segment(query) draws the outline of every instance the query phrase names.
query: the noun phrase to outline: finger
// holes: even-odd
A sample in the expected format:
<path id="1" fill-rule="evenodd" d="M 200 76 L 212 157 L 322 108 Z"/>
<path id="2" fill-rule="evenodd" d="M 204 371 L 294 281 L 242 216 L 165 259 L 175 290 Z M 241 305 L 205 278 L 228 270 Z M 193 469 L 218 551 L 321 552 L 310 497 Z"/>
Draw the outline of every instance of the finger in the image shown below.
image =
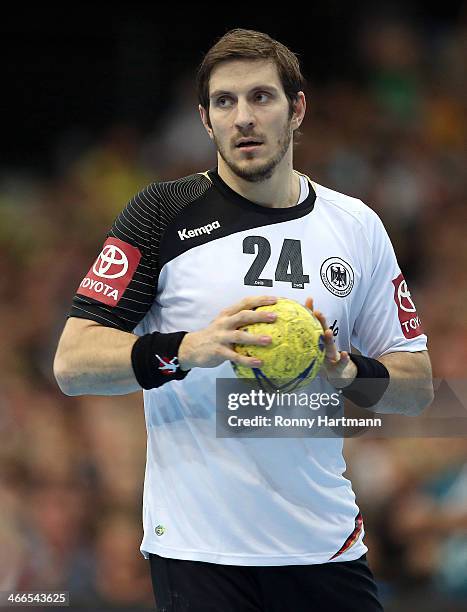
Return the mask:
<path id="1" fill-rule="evenodd" d="M 336 355 L 334 359 L 329 359 L 328 362 L 332 367 L 336 367 L 340 370 L 344 370 L 344 369 L 349 362 L 350 358 L 349 354 L 345 351 L 340 352 L 336 350 Z"/>
<path id="2" fill-rule="evenodd" d="M 262 360 L 255 357 L 250 357 L 242 355 L 231 349 L 226 348 L 223 354 L 228 359 L 232 362 L 240 365 L 252 368 L 256 368 L 261 367 L 263 363 Z"/>
<path id="3" fill-rule="evenodd" d="M 350 356 L 349 355 L 346 351 L 342 351 L 341 353 L 340 351 L 340 357 L 339 362 L 338 362 L 341 367 L 344 368 L 350 360 Z"/>
<path id="4" fill-rule="evenodd" d="M 337 350 L 334 340 L 332 331 L 328 328 L 323 334 L 325 349 L 325 358 L 333 362 L 337 362 L 339 359 L 339 353 Z"/>
<path id="5" fill-rule="evenodd" d="M 252 323 L 269 323 L 274 322 L 277 318 L 277 314 L 273 312 L 253 310 L 243 310 L 229 317 L 225 323 L 228 329 L 236 329 Z"/>
<path id="6" fill-rule="evenodd" d="M 337 349 L 335 345 L 333 333 L 331 329 L 327 325 L 326 319 L 323 314 L 319 311 L 314 311 L 314 315 L 319 321 L 323 329 L 323 336 L 325 347 L 325 358 L 333 362 L 337 362 L 339 358 Z"/>
<path id="7" fill-rule="evenodd" d="M 318 319 L 322 326 L 324 332 L 325 331 L 328 329 L 329 329 L 324 315 L 321 311 L 320 311 L 317 310 L 313 311 L 314 316 Z"/>
<path id="8" fill-rule="evenodd" d="M 228 316 L 235 314 L 243 310 L 249 310 L 265 305 L 270 305 L 276 303 L 278 298 L 274 296 L 269 296 L 263 295 L 261 296 L 249 296 L 244 298 L 240 301 L 235 304 L 224 309 L 221 314 Z"/>
<path id="9" fill-rule="evenodd" d="M 264 346 L 270 344 L 272 340 L 271 336 L 265 335 L 254 335 L 245 331 L 239 330 L 235 330 L 225 335 L 225 342 L 229 344 L 259 345 Z"/>
<path id="10" fill-rule="evenodd" d="M 313 312 L 313 298 L 310 297 L 306 299 L 305 303 L 305 307 L 309 309 L 309 310 Z"/>

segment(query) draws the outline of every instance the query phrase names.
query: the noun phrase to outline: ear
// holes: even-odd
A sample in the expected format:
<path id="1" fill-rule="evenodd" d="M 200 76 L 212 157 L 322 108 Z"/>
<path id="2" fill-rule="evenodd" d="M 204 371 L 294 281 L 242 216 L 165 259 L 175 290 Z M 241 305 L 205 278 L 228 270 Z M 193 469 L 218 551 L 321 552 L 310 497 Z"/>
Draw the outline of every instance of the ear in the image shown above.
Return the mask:
<path id="1" fill-rule="evenodd" d="M 294 104 L 294 113 L 292 119 L 292 129 L 295 130 L 299 128 L 304 118 L 306 110 L 306 100 L 305 95 L 303 91 L 299 91 L 297 94 L 297 98 Z"/>
<path id="2" fill-rule="evenodd" d="M 200 104 L 199 107 L 199 111 L 202 123 L 206 130 L 211 140 L 213 140 L 213 133 L 207 111 Z"/>

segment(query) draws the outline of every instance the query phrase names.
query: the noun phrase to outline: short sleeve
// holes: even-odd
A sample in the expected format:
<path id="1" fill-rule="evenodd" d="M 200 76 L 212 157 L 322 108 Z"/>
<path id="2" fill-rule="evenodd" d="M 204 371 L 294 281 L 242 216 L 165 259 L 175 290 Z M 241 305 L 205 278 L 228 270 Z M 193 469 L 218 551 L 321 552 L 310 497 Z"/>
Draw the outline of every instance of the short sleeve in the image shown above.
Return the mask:
<path id="1" fill-rule="evenodd" d="M 366 294 L 363 299 L 362 307 L 355 320 L 350 342 L 364 355 L 377 358 L 387 353 L 401 351 L 417 352 L 427 349 L 427 337 L 423 332 L 421 322 L 416 310 L 414 302 L 398 264 L 392 244 L 383 224 L 375 212 L 368 208 L 365 227 L 368 268 L 364 282 Z"/>
<path id="2" fill-rule="evenodd" d="M 159 207 L 151 185 L 135 196 L 118 216 L 109 231 L 98 256 L 77 289 L 69 315 L 92 320 L 100 324 L 129 332 L 133 330 L 147 313 L 153 302 L 157 286 L 158 267 L 154 247 L 155 239 L 154 234 Z"/>

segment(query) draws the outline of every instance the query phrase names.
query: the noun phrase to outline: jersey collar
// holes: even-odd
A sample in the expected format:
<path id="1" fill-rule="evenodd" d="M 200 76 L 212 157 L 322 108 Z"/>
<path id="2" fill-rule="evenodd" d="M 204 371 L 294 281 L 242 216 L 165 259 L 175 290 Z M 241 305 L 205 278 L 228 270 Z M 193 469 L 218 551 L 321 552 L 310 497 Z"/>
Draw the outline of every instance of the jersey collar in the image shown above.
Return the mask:
<path id="1" fill-rule="evenodd" d="M 231 200 L 236 202 L 244 207 L 246 206 L 251 210 L 252 207 L 258 211 L 273 215 L 289 215 L 292 217 L 298 212 L 300 217 L 304 211 L 310 212 L 313 210 L 316 198 L 316 193 L 312 181 L 307 177 L 309 184 L 309 193 L 303 202 L 290 207 L 278 208 L 272 208 L 260 205 L 247 199 L 235 191 L 225 183 L 218 173 L 217 168 L 213 168 L 206 173 L 208 177 L 212 182 L 215 187 Z"/>

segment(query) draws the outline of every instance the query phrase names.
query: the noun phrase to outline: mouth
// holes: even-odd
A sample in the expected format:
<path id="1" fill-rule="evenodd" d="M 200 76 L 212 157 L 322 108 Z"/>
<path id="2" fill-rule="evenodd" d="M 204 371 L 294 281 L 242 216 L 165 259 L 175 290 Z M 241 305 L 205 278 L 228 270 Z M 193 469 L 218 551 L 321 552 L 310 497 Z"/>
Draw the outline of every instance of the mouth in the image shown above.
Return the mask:
<path id="1" fill-rule="evenodd" d="M 260 141 L 256 140 L 249 140 L 245 139 L 240 141 L 235 145 L 235 148 L 248 152 L 256 150 L 264 144 Z"/>

